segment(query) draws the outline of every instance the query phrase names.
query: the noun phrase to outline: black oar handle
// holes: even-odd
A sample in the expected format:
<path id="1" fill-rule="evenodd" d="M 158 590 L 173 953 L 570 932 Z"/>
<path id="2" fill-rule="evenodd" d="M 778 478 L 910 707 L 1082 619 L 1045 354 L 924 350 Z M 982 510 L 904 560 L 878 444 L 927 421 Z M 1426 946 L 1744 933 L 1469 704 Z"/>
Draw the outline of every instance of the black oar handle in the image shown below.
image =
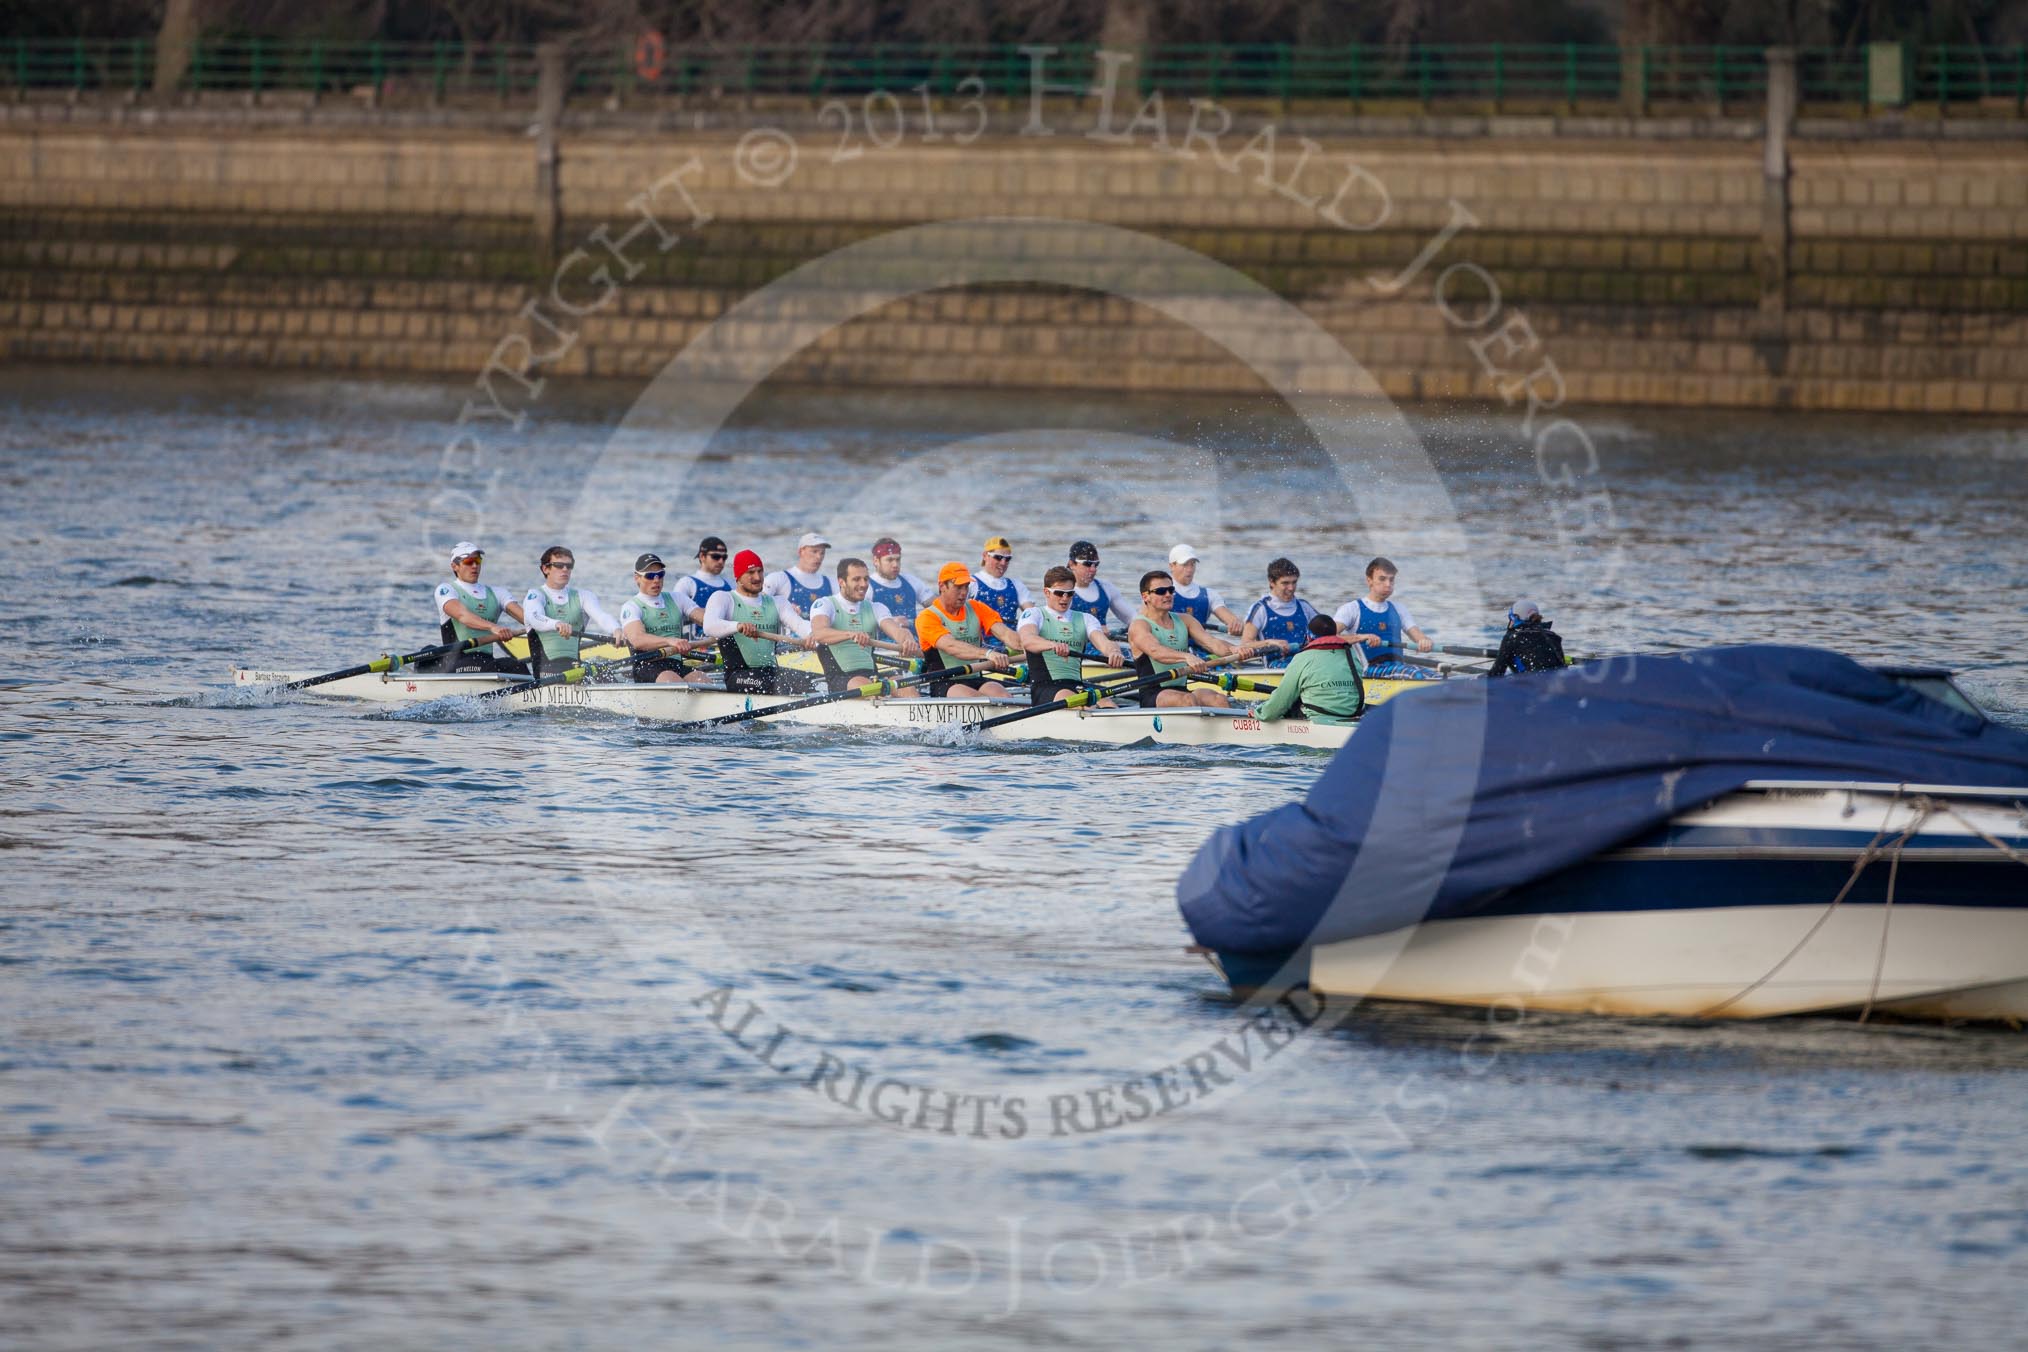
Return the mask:
<path id="1" fill-rule="evenodd" d="M 1186 667 L 1178 667 L 1162 672 L 1132 680 L 1107 684 L 1101 689 L 1087 689 L 1057 700 L 962 726 L 972 731 L 1000 726 L 1056 710 L 1082 706 L 1105 694 L 1120 693 L 1163 685 L 1179 679 L 1188 680 L 1194 676 Z M 1246 654 L 1236 652 L 1206 663 L 1206 667 L 1222 665 L 1242 659 Z"/>
<path id="2" fill-rule="evenodd" d="M 454 652 L 460 652 L 490 645 L 498 641 L 488 637 L 476 637 L 472 639 L 437 645 L 413 653 L 400 655 L 385 655 L 373 661 L 337 671 L 282 684 L 278 688 L 282 690 L 303 689 L 355 676 L 388 673 L 399 670 L 401 666 L 427 660 Z"/>

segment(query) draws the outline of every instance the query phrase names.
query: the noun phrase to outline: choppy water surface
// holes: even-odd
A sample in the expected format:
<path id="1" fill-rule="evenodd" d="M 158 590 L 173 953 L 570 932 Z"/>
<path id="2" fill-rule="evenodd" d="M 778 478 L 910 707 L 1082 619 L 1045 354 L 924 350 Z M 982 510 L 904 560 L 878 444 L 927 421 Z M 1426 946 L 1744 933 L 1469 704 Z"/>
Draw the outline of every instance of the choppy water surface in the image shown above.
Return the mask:
<path id="1" fill-rule="evenodd" d="M 436 387 L 13 371 L 0 388 L 13 663 L 0 694 L 5 905 L 0 943 L 0 1282 L 14 1335 L 43 1345 L 232 1344 L 1231 1346 L 1730 1343 L 1883 1346 L 2016 1338 L 2028 1255 L 2028 1048 L 2011 1033 L 1815 1023 L 1714 1029 L 1370 1009 L 1286 1048 L 1243 1039 L 1176 921 L 1169 884 L 1209 828 L 1301 793 L 1322 762 L 1296 754 L 978 748 L 781 730 L 693 737 L 601 719 L 397 720 L 344 704 L 224 698 L 232 661 L 322 669 L 428 639 L 426 524 L 487 543 L 490 581 L 525 587 L 630 391 L 560 393 L 456 485 L 472 495 L 447 518 L 438 458 L 461 393 Z M 1615 529 L 1585 553 L 1559 547 L 1549 502 L 1511 423 L 1479 417 L 1422 421 L 1469 548 L 1419 519 L 1432 550 L 1402 557 L 1402 597 L 1442 639 L 1479 642 L 1516 592 L 1536 596 L 1579 648 L 1773 639 L 1947 662 L 2010 721 L 2024 721 L 2028 437 L 1990 424 L 1619 414 L 1593 422 Z M 854 553 L 891 530 L 920 574 L 1004 530 L 1031 585 L 1075 536 L 1095 538 L 1123 583 L 1186 538 L 1235 601 L 1274 553 L 1297 557 L 1314 600 L 1344 601 L 1372 544 L 1284 425 L 1263 410 L 1131 403 L 780 397 L 720 435 L 689 474 L 639 485 L 677 499 L 656 539 L 576 539 L 581 582 L 617 600 L 631 555 L 653 546 L 676 564 L 708 530 L 785 562 L 794 536 L 816 527 Z"/>

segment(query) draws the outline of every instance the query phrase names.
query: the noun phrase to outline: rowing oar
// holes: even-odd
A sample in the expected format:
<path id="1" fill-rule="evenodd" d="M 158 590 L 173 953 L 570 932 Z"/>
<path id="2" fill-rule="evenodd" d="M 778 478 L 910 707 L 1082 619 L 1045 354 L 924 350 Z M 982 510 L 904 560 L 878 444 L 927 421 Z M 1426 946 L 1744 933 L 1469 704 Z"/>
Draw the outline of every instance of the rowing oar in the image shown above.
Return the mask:
<path id="1" fill-rule="evenodd" d="M 1460 663 L 1450 663 L 1420 655 L 1403 652 L 1392 658 L 1380 660 L 1384 662 L 1400 662 L 1404 664 L 1435 670 L 1446 677 L 1452 674 L 1486 675 L 1485 669 Z M 1369 679 L 1388 679 L 1383 676 L 1372 677 L 1369 672 Z"/>
<path id="2" fill-rule="evenodd" d="M 413 653 L 400 655 L 385 654 L 373 661 L 333 672 L 280 684 L 278 690 L 298 690 L 356 676 L 394 672 L 403 666 L 454 653 L 461 653 L 475 648 L 489 646 L 499 641 L 489 637 L 476 637 L 471 639 L 433 646 Z"/>
<path id="3" fill-rule="evenodd" d="M 974 731 L 1000 726 L 1056 710 L 1084 707 L 1112 694 L 1133 692 L 1162 685 L 1180 679 L 1187 681 L 1197 674 L 1180 667 L 1153 675 L 1110 684 L 1095 684 L 1091 687 L 1050 702 L 962 726 Z M 1237 652 L 1205 662 L 1207 668 L 1237 661 L 1249 655 Z"/>
<path id="4" fill-rule="evenodd" d="M 828 693 L 797 701 L 681 724 L 676 730 L 695 730 L 750 721 L 776 714 L 802 710 L 844 700 L 881 698 L 933 679 L 970 677 L 991 669 L 988 664 L 980 663 L 954 668 L 947 668 L 908 677 L 883 679 L 843 692 Z"/>
<path id="5" fill-rule="evenodd" d="M 476 698 L 482 700 L 495 699 L 558 684 L 576 684 L 591 676 L 624 664 L 631 664 L 636 658 L 629 656 L 578 663 L 559 672 L 533 680 L 478 693 Z"/>

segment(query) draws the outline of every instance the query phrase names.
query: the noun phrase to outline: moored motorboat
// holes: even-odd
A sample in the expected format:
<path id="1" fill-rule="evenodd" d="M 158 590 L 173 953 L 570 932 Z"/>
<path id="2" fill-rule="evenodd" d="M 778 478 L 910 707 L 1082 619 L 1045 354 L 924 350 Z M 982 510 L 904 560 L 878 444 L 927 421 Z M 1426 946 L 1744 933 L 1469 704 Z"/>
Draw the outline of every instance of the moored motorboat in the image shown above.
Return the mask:
<path id="1" fill-rule="evenodd" d="M 1744 1018 L 1866 1009 L 1909 1017 L 2028 1021 L 2028 789 L 1756 780 L 1633 841 L 1492 900 L 1474 916 L 1425 922 L 1412 930 L 1320 945 L 1297 956 L 1298 972 L 1279 972 L 1284 961 L 1230 955 L 1226 976 L 1242 988 L 1301 980 L 1323 995 L 1606 1014 Z"/>
<path id="2" fill-rule="evenodd" d="M 1044 713 L 1001 727 L 982 728 L 976 735 L 993 742 L 1049 740 L 1092 744 L 1336 748 L 1344 744 L 1354 727 L 1291 719 L 1262 722 L 1245 708 L 1067 709 Z M 587 710 L 652 721 L 686 723 L 801 702 L 792 696 L 750 695 L 688 685 L 578 682 L 545 686 L 487 699 L 487 704 L 504 712 Z M 769 721 L 870 732 L 895 731 L 922 733 L 969 724 L 1030 707 L 1026 700 L 894 698 L 848 699 L 785 711 Z M 527 683 L 525 679 L 484 672 L 429 674 L 398 672 L 352 676 L 313 687 L 305 695 L 412 706 L 447 697 L 477 697 Z M 236 688 L 270 687 L 305 678 L 305 673 L 235 667 L 232 674 Z"/>
<path id="3" fill-rule="evenodd" d="M 1611 684 L 1572 673 L 1482 688 L 1478 727 L 1489 756 L 1448 777 L 1416 770 L 1413 755 L 1386 775 L 1389 749 L 1414 753 L 1471 719 L 1462 691 L 1423 697 L 1376 712 L 1298 812 L 1283 808 L 1213 837 L 1178 887 L 1186 921 L 1237 991 L 1304 984 L 1321 994 L 1504 1008 L 1723 1019 L 1859 1011 L 1910 1017 L 2028 1021 L 2028 737 L 1988 722 L 1941 671 L 1899 668 L 1878 672 L 1807 650 L 1743 649 L 1639 661 Z M 1420 839 L 1358 796 L 1386 777 L 1388 797 L 1419 804 Z"/>

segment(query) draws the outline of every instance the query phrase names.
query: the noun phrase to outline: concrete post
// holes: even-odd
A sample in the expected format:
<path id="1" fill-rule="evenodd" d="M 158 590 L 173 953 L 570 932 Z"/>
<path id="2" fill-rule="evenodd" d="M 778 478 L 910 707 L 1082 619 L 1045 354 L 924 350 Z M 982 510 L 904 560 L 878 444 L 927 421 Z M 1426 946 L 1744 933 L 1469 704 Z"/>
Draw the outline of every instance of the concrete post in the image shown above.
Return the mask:
<path id="1" fill-rule="evenodd" d="M 1637 118 L 1645 116 L 1648 108 L 1646 47 L 1638 42 L 1622 44 L 1620 51 L 1622 110 L 1627 116 Z"/>
<path id="2" fill-rule="evenodd" d="M 559 43 L 544 43 L 537 48 L 538 76 L 536 118 L 536 170 L 534 222 L 538 245 L 545 258 L 553 258 L 559 229 L 558 125 L 563 107 L 567 75 L 564 51 Z"/>
<path id="3" fill-rule="evenodd" d="M 1798 104 L 1796 53 L 1792 47 L 1767 48 L 1767 99 L 1763 168 L 1763 193 L 1759 256 L 1760 306 L 1763 313 L 1779 316 L 1785 311 L 1790 239 L 1790 175 L 1789 142 Z"/>

